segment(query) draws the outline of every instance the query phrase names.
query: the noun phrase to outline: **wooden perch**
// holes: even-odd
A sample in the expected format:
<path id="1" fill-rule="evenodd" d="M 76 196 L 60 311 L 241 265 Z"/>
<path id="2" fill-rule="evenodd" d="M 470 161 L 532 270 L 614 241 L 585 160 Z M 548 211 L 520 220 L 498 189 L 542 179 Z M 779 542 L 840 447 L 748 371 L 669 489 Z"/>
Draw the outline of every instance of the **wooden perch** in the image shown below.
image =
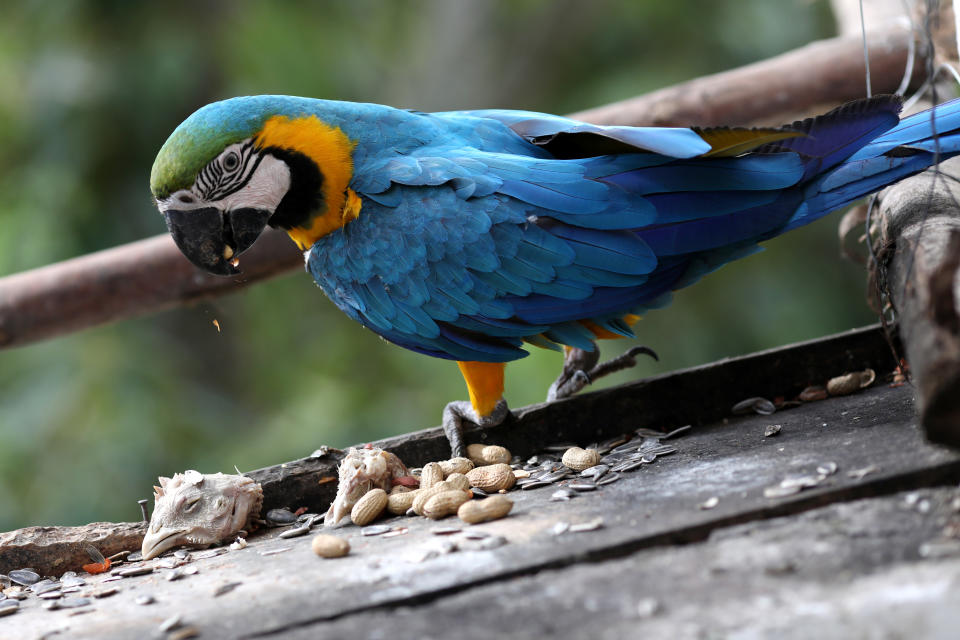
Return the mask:
<path id="1" fill-rule="evenodd" d="M 814 111 L 827 109 L 865 95 L 863 44 L 859 34 L 815 42 L 779 56 L 729 71 L 700 78 L 627 100 L 573 114 L 573 118 L 600 124 L 644 126 L 697 126 L 764 124 L 782 124 L 791 119 L 805 117 Z M 894 93 L 905 74 L 907 55 L 913 33 L 897 23 L 887 23 L 884 27 L 868 33 L 873 93 Z M 924 60 L 919 55 L 914 63 L 913 77 L 922 81 Z"/>
<path id="2" fill-rule="evenodd" d="M 954 159 L 924 173 L 894 185 L 883 192 L 880 208 L 882 240 L 887 248 L 881 254 L 881 271 L 886 273 L 887 290 L 897 313 L 900 334 L 917 392 L 921 423 L 931 441 L 960 447 L 960 279 L 960 184 L 960 161 Z"/>
<path id="3" fill-rule="evenodd" d="M 0 348 L 20 346 L 77 330 L 150 313 L 226 293 L 302 265 L 300 254 L 282 234 L 267 234 L 241 260 L 242 278 L 222 278 L 204 274 L 185 261 L 167 234 L 0 279 Z M 658 125 L 679 124 L 702 125 L 722 123 L 744 124 L 760 120 L 785 121 L 804 114 L 815 105 L 826 103 L 832 106 L 864 95 L 861 38 L 849 36 L 814 43 L 795 51 L 733 71 L 694 80 L 638 98 L 572 115 L 599 124 Z M 871 66 L 875 91 L 894 91 L 903 75 L 912 36 L 903 26 L 885 26 L 870 34 Z M 913 77 L 921 81 L 919 71 Z"/>
<path id="4" fill-rule="evenodd" d="M 13 347 L 113 321 L 134 317 L 224 294 L 303 265 L 303 256 L 284 233 L 272 231 L 266 234 L 241 258 L 242 276 L 227 278 L 206 274 L 188 263 L 167 234 L 91 254 L 0 279 L 0 347 Z"/>

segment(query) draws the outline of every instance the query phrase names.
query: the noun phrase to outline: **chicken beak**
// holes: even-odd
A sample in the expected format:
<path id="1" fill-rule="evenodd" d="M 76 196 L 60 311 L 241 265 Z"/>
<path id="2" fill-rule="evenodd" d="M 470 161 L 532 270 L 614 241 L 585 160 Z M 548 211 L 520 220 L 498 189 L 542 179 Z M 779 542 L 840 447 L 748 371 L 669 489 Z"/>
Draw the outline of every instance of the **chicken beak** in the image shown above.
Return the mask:
<path id="1" fill-rule="evenodd" d="M 182 534 L 186 533 L 188 529 L 173 527 L 161 527 L 154 532 L 152 525 L 142 541 L 141 551 L 143 560 L 149 560 L 180 544 Z"/>

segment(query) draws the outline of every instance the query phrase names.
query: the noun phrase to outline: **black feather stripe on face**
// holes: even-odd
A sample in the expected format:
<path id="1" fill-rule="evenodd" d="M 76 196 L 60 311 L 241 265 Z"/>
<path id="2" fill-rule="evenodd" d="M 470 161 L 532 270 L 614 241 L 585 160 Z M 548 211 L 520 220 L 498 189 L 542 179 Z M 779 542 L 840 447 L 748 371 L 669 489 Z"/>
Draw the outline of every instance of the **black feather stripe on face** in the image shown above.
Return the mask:
<path id="1" fill-rule="evenodd" d="M 324 178 L 318 166 L 306 155 L 297 151 L 275 147 L 265 147 L 261 153 L 269 154 L 282 161 L 288 166 L 290 173 L 290 187 L 268 222 L 269 226 L 287 229 L 309 226 L 309 221 L 315 214 L 323 212 L 325 206 L 322 188 Z"/>
<path id="2" fill-rule="evenodd" d="M 210 202 L 218 201 L 244 188 L 253 176 L 263 157 L 253 147 L 253 141 L 248 141 L 240 147 L 239 152 L 232 150 L 229 154 L 237 154 L 239 161 L 233 169 L 228 170 L 222 165 L 226 155 L 219 156 L 204 167 L 197 178 L 196 185 L 197 189 L 204 199 Z"/>

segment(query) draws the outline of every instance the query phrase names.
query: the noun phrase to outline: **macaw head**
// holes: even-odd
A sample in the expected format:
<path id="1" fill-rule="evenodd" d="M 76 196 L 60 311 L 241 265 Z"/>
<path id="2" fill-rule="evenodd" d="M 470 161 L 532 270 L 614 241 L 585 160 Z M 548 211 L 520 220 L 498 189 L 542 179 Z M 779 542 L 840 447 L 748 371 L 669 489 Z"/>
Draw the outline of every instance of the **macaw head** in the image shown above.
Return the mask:
<path id="1" fill-rule="evenodd" d="M 207 105 L 188 117 L 171 135 L 158 153 L 151 174 L 151 191 L 178 248 L 195 265 L 215 275 L 233 275 L 239 273 L 237 256 L 250 247 L 268 225 L 285 229 L 303 249 L 308 248 L 343 211 L 347 184 L 352 174 L 352 143 L 339 128 L 330 127 L 311 112 L 312 101 L 284 96 L 255 96 L 236 98 Z"/>

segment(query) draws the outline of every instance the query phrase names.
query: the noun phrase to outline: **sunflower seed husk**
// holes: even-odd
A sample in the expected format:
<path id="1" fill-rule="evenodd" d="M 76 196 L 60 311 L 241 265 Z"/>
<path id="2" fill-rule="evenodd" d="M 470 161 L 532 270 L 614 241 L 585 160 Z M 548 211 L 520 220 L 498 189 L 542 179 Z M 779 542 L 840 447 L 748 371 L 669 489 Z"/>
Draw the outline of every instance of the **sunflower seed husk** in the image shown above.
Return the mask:
<path id="1" fill-rule="evenodd" d="M 571 489 L 575 491 L 585 492 L 586 491 L 593 491 L 597 489 L 597 485 L 592 482 L 585 482 L 582 481 L 578 482 L 570 482 L 567 486 Z"/>
<path id="2" fill-rule="evenodd" d="M 152 566 L 141 566 L 139 567 L 135 567 L 119 570 L 116 574 L 122 577 L 131 577 L 149 574 L 154 570 Z"/>
<path id="3" fill-rule="evenodd" d="M 784 488 L 789 488 L 795 486 L 801 489 L 811 488 L 817 486 L 826 476 L 803 475 L 798 476 L 789 476 L 780 481 L 780 486 Z"/>
<path id="4" fill-rule="evenodd" d="M 831 475 L 837 472 L 838 468 L 837 463 L 831 461 L 819 464 L 816 470 L 818 474 L 826 476 Z"/>
<path id="5" fill-rule="evenodd" d="M 554 492 L 551 496 L 550 501 L 561 501 L 565 502 L 568 501 L 577 495 L 577 492 L 565 488 L 561 488 Z"/>
<path id="6" fill-rule="evenodd" d="M 677 428 L 665 434 L 660 437 L 661 440 L 669 439 L 683 434 L 692 429 L 692 425 L 688 424 Z"/>
<path id="7" fill-rule="evenodd" d="M 241 582 L 231 582 L 220 585 L 216 588 L 213 593 L 213 597 L 218 597 L 222 595 L 226 594 L 233 590 L 242 584 Z"/>
<path id="8" fill-rule="evenodd" d="M 600 443 L 595 447 L 601 455 L 608 453 L 616 447 L 625 443 L 630 439 L 625 434 L 617 437 L 609 439 Z"/>
<path id="9" fill-rule="evenodd" d="M 540 476 L 539 480 L 543 482 L 551 483 L 560 481 L 570 476 L 572 472 L 568 469 L 564 468 L 564 469 L 553 471 Z"/>
<path id="10" fill-rule="evenodd" d="M 581 477 L 593 478 L 597 480 L 607 473 L 610 469 L 609 465 L 599 464 L 588 468 L 580 472 Z"/>
<path id="11" fill-rule="evenodd" d="M 801 487 L 797 485 L 785 487 L 778 485 L 768 487 L 764 488 L 763 493 L 764 497 L 769 498 L 776 498 L 789 496 L 801 492 Z"/>
<path id="12" fill-rule="evenodd" d="M 144 606 L 145 605 L 153 604 L 155 601 L 154 596 L 145 594 L 138 596 L 134 599 L 135 604 Z"/>
<path id="13" fill-rule="evenodd" d="M 498 535 L 493 535 L 480 541 L 479 545 L 482 550 L 491 550 L 507 544 L 508 540 L 504 536 Z"/>
<path id="14" fill-rule="evenodd" d="M 86 581 L 75 574 L 71 575 L 64 574 L 64 575 L 61 579 L 61 584 L 66 588 L 71 588 L 84 586 L 86 585 Z"/>
<path id="15" fill-rule="evenodd" d="M 0 617 L 12 614 L 19 610 L 19 601 L 15 599 L 8 599 L 0 601 Z"/>
<path id="16" fill-rule="evenodd" d="M 62 583 L 57 581 L 51 580 L 45 578 L 34 584 L 29 587 L 29 590 L 38 595 L 62 588 Z"/>
<path id="17" fill-rule="evenodd" d="M 274 549 L 263 551 L 259 553 L 262 556 L 266 556 L 275 555 L 286 552 L 292 549 L 292 547 L 282 547 Z"/>
<path id="18" fill-rule="evenodd" d="M 640 443 L 634 441 L 630 441 L 612 449 L 608 454 L 612 454 L 629 453 L 634 452 L 640 447 Z"/>
<path id="19" fill-rule="evenodd" d="M 477 529 L 469 529 L 463 532 L 463 537 L 469 540 L 480 540 L 485 539 L 491 537 L 492 534 L 485 531 Z"/>
<path id="20" fill-rule="evenodd" d="M 308 525 L 306 526 L 300 526 L 293 528 L 287 530 L 279 534 L 278 538 L 286 539 L 298 537 L 306 534 L 310 532 L 310 526 Z"/>
<path id="21" fill-rule="evenodd" d="M 189 640 L 198 637 L 200 634 L 199 630 L 195 627 L 190 626 L 188 627 L 183 627 L 168 635 L 165 640 Z"/>
<path id="22" fill-rule="evenodd" d="M 605 486 L 613 483 L 617 481 L 621 478 L 621 474 L 614 472 L 610 472 L 605 475 L 600 480 L 596 481 L 597 486 Z"/>
<path id="23" fill-rule="evenodd" d="M 534 481 L 525 483 L 521 486 L 521 490 L 531 490 L 544 487 L 545 486 L 549 486 L 553 483 L 543 480 L 536 480 Z"/>
<path id="24" fill-rule="evenodd" d="M 709 510 L 715 508 L 719 503 L 719 498 L 716 496 L 712 496 L 698 506 L 702 510 Z"/>
<path id="25" fill-rule="evenodd" d="M 85 597 L 68 597 L 48 602 L 43 605 L 45 608 L 53 610 L 58 609 L 72 609 L 90 605 L 93 601 L 89 598 Z"/>
<path id="26" fill-rule="evenodd" d="M 430 533 L 434 535 L 443 536 L 459 533 L 463 530 L 459 527 L 451 526 L 442 526 L 438 527 L 434 527 L 430 529 Z"/>
<path id="27" fill-rule="evenodd" d="M 372 525 L 361 529 L 361 535 L 366 536 L 373 536 L 382 535 L 390 531 L 391 527 L 387 525 Z"/>
<path id="28" fill-rule="evenodd" d="M 874 465 L 869 465 L 865 467 L 847 472 L 847 476 L 851 478 L 859 480 L 869 474 L 877 472 L 880 469 Z"/>
<path id="29" fill-rule="evenodd" d="M 265 518 L 267 523 L 272 526 L 277 527 L 290 525 L 297 521 L 297 516 L 288 509 L 271 509 L 266 514 Z"/>
<path id="30" fill-rule="evenodd" d="M 587 522 L 570 525 L 568 531 L 572 533 L 591 531 L 599 529 L 603 527 L 603 518 L 599 517 Z"/>
<path id="31" fill-rule="evenodd" d="M 761 415 L 772 415 L 776 410 L 774 404 L 765 398 L 759 397 L 751 397 L 737 403 L 731 408 L 732 414 L 739 415 L 754 413 Z"/>
<path id="32" fill-rule="evenodd" d="M 182 624 L 182 617 L 179 613 L 159 623 L 158 629 L 161 633 L 165 633 L 172 630 L 176 628 Z"/>
<path id="33" fill-rule="evenodd" d="M 8 577 L 15 583 L 25 586 L 30 586 L 39 582 L 41 578 L 39 574 L 30 569 L 21 569 L 19 570 L 13 570 L 9 572 Z"/>
<path id="34" fill-rule="evenodd" d="M 773 424 L 766 427 L 764 433 L 764 437 L 772 437 L 778 435 L 781 431 L 783 425 L 777 424 Z"/>

